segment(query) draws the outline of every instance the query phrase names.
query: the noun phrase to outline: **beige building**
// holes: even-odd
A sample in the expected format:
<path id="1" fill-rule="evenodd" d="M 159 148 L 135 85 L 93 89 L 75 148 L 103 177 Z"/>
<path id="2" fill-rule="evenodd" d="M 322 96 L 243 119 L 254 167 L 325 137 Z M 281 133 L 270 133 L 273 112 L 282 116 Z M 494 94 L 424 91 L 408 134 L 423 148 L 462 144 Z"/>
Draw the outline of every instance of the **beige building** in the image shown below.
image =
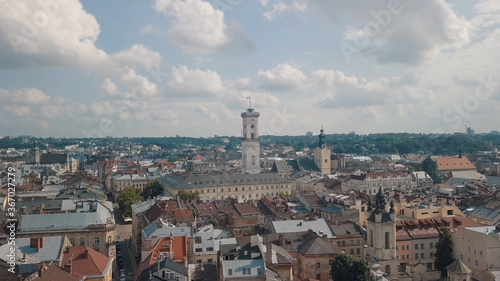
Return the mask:
<path id="1" fill-rule="evenodd" d="M 369 172 L 359 175 L 351 175 L 350 179 L 342 185 L 342 189 L 347 192 L 350 191 L 365 192 L 369 195 L 375 195 L 381 186 L 384 190 L 408 190 L 413 188 L 417 186 L 416 182 L 412 182 L 412 176 L 406 174 L 402 172 Z"/>
<path id="2" fill-rule="evenodd" d="M 462 212 L 454 203 L 450 204 L 441 204 L 430 202 L 423 203 L 410 205 L 410 204 L 405 205 L 400 209 L 398 213 L 403 216 L 409 218 L 418 219 L 416 220 L 422 219 L 439 218 L 443 217 L 464 216 Z"/>
<path id="3" fill-rule="evenodd" d="M 117 174 L 110 177 L 110 187 L 113 194 L 116 199 L 122 190 L 127 186 L 132 186 L 142 191 L 147 184 L 149 180 L 147 174 Z"/>
<path id="4" fill-rule="evenodd" d="M 93 249 L 98 252 L 109 257 L 115 257 L 115 223 L 112 208 L 107 204 L 103 204 L 99 202 L 95 202 L 93 209 L 87 212 L 43 214 L 22 215 L 20 225 L 17 232 L 17 237 L 32 237 L 35 235 L 39 237 L 60 236 L 65 234 L 73 246 L 86 246 Z"/>
<path id="5" fill-rule="evenodd" d="M 498 280 L 493 278 L 491 272 L 500 270 L 500 231 L 494 226 L 486 226 L 482 227 L 468 227 L 460 230 L 452 234 L 453 248 L 453 254 L 455 259 L 459 260 L 472 270 L 472 274 L 471 277 L 480 280 L 488 281 L 493 280 Z"/>
<path id="6" fill-rule="evenodd" d="M 242 201 L 247 200 L 253 200 L 260 199 L 265 196 L 277 196 L 280 194 L 292 194 L 294 184 L 291 180 L 283 178 L 274 174 L 231 174 L 208 176 L 189 175 L 188 177 L 182 177 L 174 174 L 170 174 L 158 179 L 168 194 L 176 195 L 179 190 L 185 190 L 190 192 L 194 192 L 198 191 L 200 195 L 200 200 L 207 202 L 221 199 L 234 198 Z"/>

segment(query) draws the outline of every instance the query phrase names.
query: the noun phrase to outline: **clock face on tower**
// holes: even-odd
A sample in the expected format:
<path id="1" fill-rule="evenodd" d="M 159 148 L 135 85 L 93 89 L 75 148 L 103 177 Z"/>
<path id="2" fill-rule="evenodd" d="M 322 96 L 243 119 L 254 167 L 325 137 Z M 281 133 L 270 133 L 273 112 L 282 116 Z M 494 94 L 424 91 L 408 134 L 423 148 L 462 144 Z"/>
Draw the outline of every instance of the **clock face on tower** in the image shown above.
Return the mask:
<path id="1" fill-rule="evenodd" d="M 252 123 L 251 128 L 253 129 L 255 127 Z"/>

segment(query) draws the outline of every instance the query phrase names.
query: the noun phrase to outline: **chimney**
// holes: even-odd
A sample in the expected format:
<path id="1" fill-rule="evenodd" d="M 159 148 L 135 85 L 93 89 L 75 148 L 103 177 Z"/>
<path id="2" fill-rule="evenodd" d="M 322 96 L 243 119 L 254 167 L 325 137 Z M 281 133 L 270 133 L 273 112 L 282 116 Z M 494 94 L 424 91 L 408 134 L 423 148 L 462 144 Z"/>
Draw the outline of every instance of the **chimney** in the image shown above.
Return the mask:
<path id="1" fill-rule="evenodd" d="M 88 258 L 88 251 L 89 253 L 88 249 L 85 249 L 84 254 L 84 258 Z"/>
<path id="2" fill-rule="evenodd" d="M 36 248 L 36 252 L 38 253 L 43 246 L 43 238 L 41 237 L 37 238 L 30 238 L 30 248 Z"/>
<path id="3" fill-rule="evenodd" d="M 70 258 L 66 264 L 64 266 L 64 270 L 70 273 L 71 275 L 72 273 L 72 257 L 70 257 Z"/>
<path id="4" fill-rule="evenodd" d="M 278 243 L 279 246 L 283 246 L 284 241 L 283 240 L 283 235 L 281 234 L 279 234 Z"/>

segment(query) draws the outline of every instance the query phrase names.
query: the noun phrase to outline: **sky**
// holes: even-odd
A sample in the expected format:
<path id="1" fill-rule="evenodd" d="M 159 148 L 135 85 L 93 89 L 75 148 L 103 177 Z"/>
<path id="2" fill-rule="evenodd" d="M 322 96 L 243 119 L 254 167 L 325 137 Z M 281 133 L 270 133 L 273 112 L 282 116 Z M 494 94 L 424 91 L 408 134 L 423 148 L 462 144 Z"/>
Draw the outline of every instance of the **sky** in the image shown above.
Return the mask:
<path id="1" fill-rule="evenodd" d="M 467 125 L 478 133 L 500 130 L 499 114 L 500 110 L 500 0 L 347 0 L 144 0 L 138 1 L 44 0 L 0 0 L 0 136 L 30 135 L 38 137 L 158 137 L 179 135 L 192 137 L 241 136 L 241 114 L 250 106 L 260 113 L 259 130 L 261 135 L 302 135 L 309 131 L 318 134 L 321 127 L 329 134 L 356 132 L 360 134 L 396 132 L 425 133 L 443 133 L 464 132 Z"/>

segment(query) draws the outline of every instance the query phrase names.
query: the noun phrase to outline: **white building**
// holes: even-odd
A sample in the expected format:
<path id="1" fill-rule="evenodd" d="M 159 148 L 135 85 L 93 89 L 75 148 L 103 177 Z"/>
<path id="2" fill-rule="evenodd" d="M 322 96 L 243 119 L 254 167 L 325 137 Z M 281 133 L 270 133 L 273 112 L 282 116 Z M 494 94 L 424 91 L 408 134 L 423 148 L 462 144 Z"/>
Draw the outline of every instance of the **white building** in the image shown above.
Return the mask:
<path id="1" fill-rule="evenodd" d="M 453 248 L 453 252 L 454 258 L 459 260 L 472 270 L 472 278 L 479 280 L 498 280 L 491 278 L 491 273 L 500 270 L 500 232 L 493 226 L 487 226 L 483 227 L 467 227 L 452 234 Z"/>
<path id="2" fill-rule="evenodd" d="M 242 141 L 242 163 L 241 174 L 260 174 L 260 163 L 259 159 L 260 153 L 260 143 L 258 131 L 258 118 L 260 115 L 260 113 L 256 112 L 252 108 L 248 108 L 246 112 L 240 113 L 243 120 Z"/>
<path id="3" fill-rule="evenodd" d="M 411 189 L 416 187 L 418 185 L 412 179 L 412 175 L 410 174 L 408 175 L 402 172 L 369 172 L 359 175 L 351 175 L 350 179 L 346 183 L 342 185 L 343 191 L 350 191 L 365 192 L 369 195 L 375 195 L 380 187 L 384 190 L 399 190 L 403 191 Z"/>

